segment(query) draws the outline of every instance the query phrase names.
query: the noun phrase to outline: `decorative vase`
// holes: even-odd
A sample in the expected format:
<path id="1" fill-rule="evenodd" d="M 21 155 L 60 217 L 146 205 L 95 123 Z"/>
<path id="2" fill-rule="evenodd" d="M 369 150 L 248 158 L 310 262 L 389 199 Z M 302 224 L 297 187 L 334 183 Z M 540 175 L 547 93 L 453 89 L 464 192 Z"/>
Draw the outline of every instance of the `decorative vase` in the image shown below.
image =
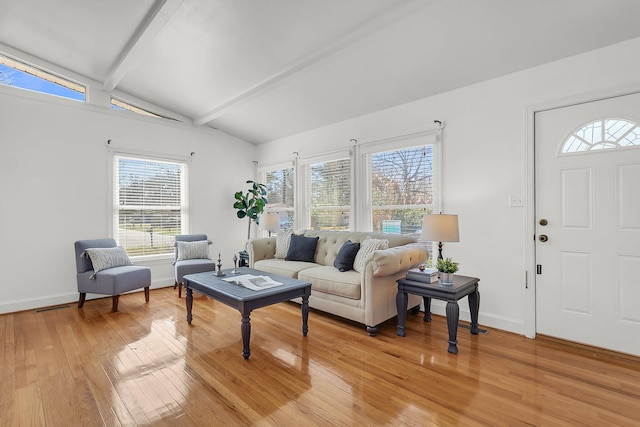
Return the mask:
<path id="1" fill-rule="evenodd" d="M 453 277 L 454 273 L 450 273 L 440 272 L 440 281 L 442 285 L 451 285 L 453 282 Z"/>

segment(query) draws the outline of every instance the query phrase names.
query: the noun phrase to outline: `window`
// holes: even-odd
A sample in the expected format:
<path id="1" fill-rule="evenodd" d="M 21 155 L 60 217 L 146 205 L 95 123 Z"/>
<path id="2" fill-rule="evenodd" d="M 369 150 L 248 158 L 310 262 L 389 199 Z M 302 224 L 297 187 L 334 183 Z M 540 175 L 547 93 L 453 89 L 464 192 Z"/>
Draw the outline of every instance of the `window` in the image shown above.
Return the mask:
<path id="1" fill-rule="evenodd" d="M 126 102 L 115 98 L 111 98 L 111 107 L 112 109 L 129 111 L 132 112 L 153 117 L 163 118 L 173 120 L 172 118 L 164 116 L 154 113 L 142 108 L 138 107 Z"/>
<path id="2" fill-rule="evenodd" d="M 372 213 L 373 231 L 398 234 L 416 234 L 420 232 L 425 213 L 430 213 L 433 207 L 433 147 L 429 145 L 420 147 L 369 154 L 367 158 L 370 172 L 370 179 L 372 203 Z"/>
<path id="3" fill-rule="evenodd" d="M 0 55 L 0 84 L 6 85 L 76 100 L 85 101 L 86 88 L 84 86 L 42 70 L 10 58 Z"/>
<path id="4" fill-rule="evenodd" d="M 305 227 L 315 230 L 350 230 L 351 224 L 351 157 L 348 153 L 345 157 L 312 163 L 304 164 L 305 177 L 306 215 Z"/>
<path id="5" fill-rule="evenodd" d="M 113 228 L 116 241 L 125 248 L 130 256 L 165 254 L 173 254 L 175 235 L 186 233 L 186 179 L 187 167 L 186 162 L 170 160 L 148 158 L 132 155 L 115 153 L 113 166 L 114 174 L 113 194 L 114 206 Z"/>
<path id="6" fill-rule="evenodd" d="M 279 229 L 289 230 L 293 228 L 294 210 L 294 170 L 292 166 L 263 171 L 263 182 L 267 188 L 267 197 L 268 203 L 265 211 L 271 212 L 279 214 Z"/>
<path id="7" fill-rule="evenodd" d="M 640 146 L 640 128 L 634 123 L 625 120 L 608 118 L 610 119 L 603 119 L 592 122 L 576 130 L 566 138 L 562 145 L 562 154 L 569 154 L 587 151 L 611 149 L 615 149 L 636 146 Z"/>

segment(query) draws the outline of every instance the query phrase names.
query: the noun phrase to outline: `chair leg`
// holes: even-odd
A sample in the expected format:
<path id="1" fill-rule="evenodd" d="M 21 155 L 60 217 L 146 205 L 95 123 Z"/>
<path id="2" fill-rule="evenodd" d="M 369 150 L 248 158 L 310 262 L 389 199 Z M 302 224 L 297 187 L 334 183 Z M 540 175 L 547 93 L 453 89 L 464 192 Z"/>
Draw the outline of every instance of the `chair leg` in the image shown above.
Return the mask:
<path id="1" fill-rule="evenodd" d="M 178 286 L 178 295 L 180 299 L 181 297 L 183 284 L 181 283 L 179 283 Z"/>
<path id="2" fill-rule="evenodd" d="M 79 295 L 78 308 L 82 308 L 85 302 L 86 297 L 86 293 L 80 293 Z"/>
<path id="3" fill-rule="evenodd" d="M 145 300 L 148 304 L 149 300 L 149 288 L 148 286 L 144 288 Z"/>
<path id="4" fill-rule="evenodd" d="M 176 281 L 174 281 L 174 285 L 173 289 L 176 289 L 178 286 L 178 282 Z"/>
<path id="5" fill-rule="evenodd" d="M 116 295 L 112 296 L 112 312 L 117 312 L 118 310 L 119 295 Z"/>

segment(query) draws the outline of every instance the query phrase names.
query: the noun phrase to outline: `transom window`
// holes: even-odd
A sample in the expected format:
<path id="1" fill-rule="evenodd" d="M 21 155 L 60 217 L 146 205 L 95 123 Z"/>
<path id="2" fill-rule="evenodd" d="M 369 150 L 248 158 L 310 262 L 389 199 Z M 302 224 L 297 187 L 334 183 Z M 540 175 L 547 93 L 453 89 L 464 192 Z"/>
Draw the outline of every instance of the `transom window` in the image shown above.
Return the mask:
<path id="1" fill-rule="evenodd" d="M 132 112 L 143 115 L 173 120 L 172 118 L 161 115 L 142 108 L 121 100 L 115 98 L 111 98 L 111 102 L 110 104 L 112 109 L 119 110 L 123 110 Z"/>
<path id="2" fill-rule="evenodd" d="M 21 62 L 5 56 L 0 55 L 0 84 L 34 91 L 75 100 L 85 101 L 86 95 L 86 87 L 77 83 Z"/>
<path id="3" fill-rule="evenodd" d="M 566 154 L 597 150 L 616 149 L 635 146 L 640 146 L 640 129 L 637 124 L 623 119 L 607 118 L 592 122 L 576 130 L 563 141 L 561 153 Z"/>
<path id="4" fill-rule="evenodd" d="M 133 155 L 116 153 L 114 157 L 113 170 L 114 181 L 113 186 L 113 221 L 114 237 L 120 246 L 124 247 L 130 256 L 169 254 L 173 255 L 175 235 L 186 233 L 187 198 L 186 179 L 187 166 L 185 162 L 151 158 Z"/>

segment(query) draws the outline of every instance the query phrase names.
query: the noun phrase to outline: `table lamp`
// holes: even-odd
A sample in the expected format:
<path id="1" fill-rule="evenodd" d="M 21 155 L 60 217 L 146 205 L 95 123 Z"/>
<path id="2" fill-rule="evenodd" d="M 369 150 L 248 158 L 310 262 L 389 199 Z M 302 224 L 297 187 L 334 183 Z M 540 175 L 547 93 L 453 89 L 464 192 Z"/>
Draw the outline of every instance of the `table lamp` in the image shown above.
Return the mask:
<path id="1" fill-rule="evenodd" d="M 439 252 L 438 259 L 443 259 L 442 252 L 443 242 L 459 242 L 458 216 L 449 214 L 428 214 L 424 216 L 421 238 L 422 240 L 438 242 L 438 248 Z"/>
<path id="2" fill-rule="evenodd" d="M 279 213 L 263 213 L 260 217 L 259 229 L 264 230 L 268 230 L 268 236 L 271 237 L 272 231 L 277 231 L 279 228 Z"/>

